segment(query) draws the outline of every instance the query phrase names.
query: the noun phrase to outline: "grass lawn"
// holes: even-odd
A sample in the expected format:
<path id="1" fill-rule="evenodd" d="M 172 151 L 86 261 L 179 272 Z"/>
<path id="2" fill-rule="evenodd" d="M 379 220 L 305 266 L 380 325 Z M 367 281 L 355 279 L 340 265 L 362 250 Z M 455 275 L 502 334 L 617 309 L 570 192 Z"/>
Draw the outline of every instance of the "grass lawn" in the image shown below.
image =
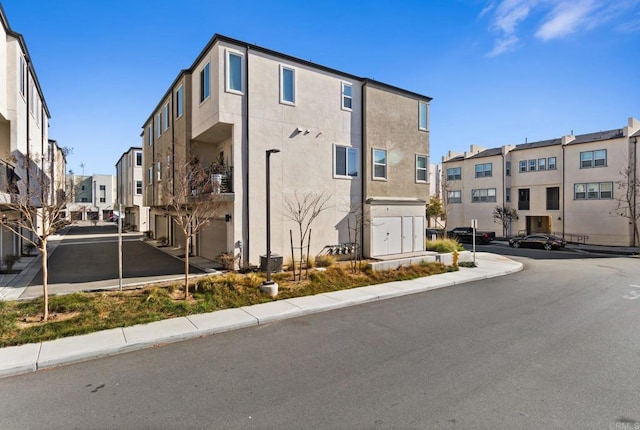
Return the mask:
<path id="1" fill-rule="evenodd" d="M 78 293 L 51 297 L 49 306 L 50 318 L 48 322 L 41 322 L 42 308 L 42 299 L 28 301 L 0 302 L 0 347 L 38 342 L 114 328 L 156 321 L 176 317 L 250 305 L 277 300 L 317 294 L 398 280 L 406 280 L 458 270 L 457 266 L 445 266 L 439 263 L 424 263 L 394 270 L 373 272 L 368 270 L 353 273 L 347 263 L 337 263 L 323 270 L 311 270 L 307 280 L 293 281 L 291 272 L 275 273 L 272 277 L 279 285 L 279 293 L 276 300 L 260 292 L 259 287 L 264 280 L 263 274 L 253 273 L 245 274 L 231 273 L 200 278 L 191 287 L 193 297 L 186 301 L 181 299 L 184 293 L 181 284 L 160 285 L 119 292 Z"/>

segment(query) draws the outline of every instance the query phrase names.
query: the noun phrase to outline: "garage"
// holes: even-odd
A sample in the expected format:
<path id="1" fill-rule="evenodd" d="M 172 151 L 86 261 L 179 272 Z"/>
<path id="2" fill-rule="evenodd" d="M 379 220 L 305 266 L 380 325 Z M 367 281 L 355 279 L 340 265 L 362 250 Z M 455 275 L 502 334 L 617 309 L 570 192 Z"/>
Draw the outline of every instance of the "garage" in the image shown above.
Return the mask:
<path id="1" fill-rule="evenodd" d="M 226 241 L 227 235 L 226 233 L 227 229 L 227 225 L 224 220 L 213 220 L 203 228 L 198 236 L 199 238 L 199 242 L 198 247 L 200 256 L 208 259 L 213 260 L 220 254 L 227 251 Z"/>

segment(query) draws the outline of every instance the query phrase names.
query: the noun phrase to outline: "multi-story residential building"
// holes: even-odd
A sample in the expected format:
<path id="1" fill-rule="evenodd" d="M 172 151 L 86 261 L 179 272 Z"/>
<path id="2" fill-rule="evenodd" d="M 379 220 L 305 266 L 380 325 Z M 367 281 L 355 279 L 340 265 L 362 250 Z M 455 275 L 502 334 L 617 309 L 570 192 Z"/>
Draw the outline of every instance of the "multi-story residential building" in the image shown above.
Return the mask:
<path id="1" fill-rule="evenodd" d="M 95 174 L 90 176 L 67 174 L 66 193 L 68 201 L 67 206 L 68 216 L 71 221 L 86 220 L 102 220 L 106 221 L 110 220 L 116 207 L 116 196 L 115 177 L 112 175 Z"/>
<path id="2" fill-rule="evenodd" d="M 54 153 L 49 150 L 48 128 L 50 115 L 24 37 L 10 27 L 4 10 L 0 4 L 0 213 L 2 217 L 10 219 L 19 215 L 10 211 L 6 204 L 10 198 L 9 191 L 19 180 L 32 191 L 50 174 Z M 0 226 L 0 236 L 2 240 L 0 246 L 0 256 L 9 253 L 17 254 L 21 252 L 22 244 L 21 238 L 13 234 L 7 229 Z M 41 204 L 34 201 L 34 209 Z"/>
<path id="3" fill-rule="evenodd" d="M 369 79 L 363 78 L 220 35 L 215 35 L 190 67 L 180 72 L 143 125 L 144 201 L 151 209 L 150 228 L 156 237 L 167 237 L 170 243 L 177 245 L 183 242 L 171 216 L 162 210 L 162 188 L 187 161 L 194 158 L 209 168 L 212 178 L 228 203 L 223 213 L 196 237 L 192 252 L 209 259 L 228 251 L 240 256 L 243 264 L 256 264 L 266 248 L 266 152 L 271 149 L 280 150 L 271 156 L 271 246 L 274 253 L 290 255 L 290 230 L 297 231 L 287 216 L 284 203 L 297 193 L 322 193 L 330 197 L 327 206 L 311 227 L 311 256 L 318 254 L 327 246 L 353 241 L 350 230 L 358 224 L 364 256 L 413 254 L 424 250 L 424 206 L 429 196 L 429 97 Z"/>
<path id="4" fill-rule="evenodd" d="M 122 217 L 123 225 L 139 231 L 149 231 L 148 219 L 149 215 L 149 208 L 143 205 L 143 152 L 141 147 L 132 147 L 122 155 L 116 164 L 116 188 L 117 192 L 116 205 L 116 209 Z M 121 205 L 122 213 L 119 205 Z"/>
<path id="5" fill-rule="evenodd" d="M 496 206 L 507 206 L 517 209 L 518 217 L 504 235 L 523 233 L 529 234 L 542 232 L 560 235 L 571 241 L 586 241 L 593 244 L 631 246 L 638 246 L 632 220 L 637 219 L 638 202 L 624 202 L 627 189 L 635 197 L 640 190 L 636 190 L 638 160 L 636 146 L 640 131 L 640 121 L 630 117 L 626 127 L 580 135 L 570 135 L 548 140 L 488 149 L 472 145 L 469 152 L 459 154 L 450 152 L 443 160 L 443 192 L 447 201 L 447 222 L 449 226 L 470 225 L 472 219 L 477 219 L 481 229 L 488 230 L 493 226 L 495 230 L 502 231 L 500 224 L 494 224 L 493 213 Z"/>

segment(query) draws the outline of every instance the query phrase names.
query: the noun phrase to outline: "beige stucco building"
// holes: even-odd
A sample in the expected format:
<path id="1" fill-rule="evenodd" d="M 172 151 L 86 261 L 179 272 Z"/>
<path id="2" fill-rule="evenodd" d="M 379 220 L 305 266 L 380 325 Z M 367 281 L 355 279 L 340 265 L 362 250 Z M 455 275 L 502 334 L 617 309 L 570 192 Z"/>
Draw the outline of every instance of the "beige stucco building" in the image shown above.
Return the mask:
<path id="1" fill-rule="evenodd" d="M 114 208 L 122 218 L 123 225 L 134 230 L 144 232 L 149 231 L 149 225 L 148 221 L 149 213 L 149 208 L 143 205 L 143 192 L 144 188 L 143 179 L 143 153 L 141 147 L 130 147 L 120 158 L 116 164 L 116 204 Z"/>
<path id="2" fill-rule="evenodd" d="M 161 210 L 161 185 L 172 178 L 176 166 L 183 166 L 192 156 L 210 169 L 212 179 L 227 202 L 226 208 L 196 238 L 191 252 L 210 259 L 226 251 L 240 256 L 241 264 L 257 264 L 266 247 L 266 151 L 273 148 L 281 152 L 271 154 L 271 251 L 286 256 L 290 255 L 290 229 L 296 235 L 295 224 L 289 221 L 284 207 L 285 199 L 292 199 L 295 194 L 322 193 L 329 198 L 326 208 L 312 224 L 310 256 L 315 256 L 329 246 L 353 241 L 348 234 L 359 221 L 359 242 L 366 256 L 416 253 L 424 250 L 424 205 L 429 195 L 428 172 L 429 142 L 429 97 L 333 69 L 220 35 L 214 36 L 192 65 L 179 73 L 143 126 L 142 141 L 145 176 L 144 202 L 151 208 L 150 228 L 154 237 L 165 237 L 177 247 L 183 241 L 170 215 Z"/>
<path id="3" fill-rule="evenodd" d="M 64 171 L 66 163 L 63 152 L 54 141 L 49 141 L 48 130 L 50 115 L 24 37 L 11 28 L 3 8 L 0 4 L 0 216 L 8 220 L 19 216 L 5 205 L 10 199 L 9 190 L 20 181 L 35 194 L 50 200 L 63 198 Z M 22 251 L 22 240 L 7 229 L 0 226 L 0 259 L 7 254 L 19 255 Z M 40 183 L 53 184 L 49 193 L 33 192 Z M 40 206 L 41 200 L 34 201 L 34 217 L 36 207 Z"/>
<path id="4" fill-rule="evenodd" d="M 638 159 L 636 151 L 637 141 L 640 134 L 640 121 L 629 117 L 627 125 L 622 128 L 579 135 L 570 135 L 548 140 L 488 149 L 472 145 L 469 151 L 462 154 L 450 152 L 443 160 L 443 194 L 447 201 L 447 224 L 449 228 L 470 225 L 472 219 L 478 219 L 478 229 L 496 231 L 497 235 L 529 234 L 543 232 L 560 235 L 571 241 L 605 245 L 638 246 L 638 238 L 634 234 L 633 219 L 637 219 L 639 199 L 625 198 L 627 189 L 632 197 L 638 195 Z M 513 222 L 509 231 L 503 232 L 502 224 L 496 224 L 492 213 L 497 206 L 510 206 L 517 210 L 519 218 Z"/>

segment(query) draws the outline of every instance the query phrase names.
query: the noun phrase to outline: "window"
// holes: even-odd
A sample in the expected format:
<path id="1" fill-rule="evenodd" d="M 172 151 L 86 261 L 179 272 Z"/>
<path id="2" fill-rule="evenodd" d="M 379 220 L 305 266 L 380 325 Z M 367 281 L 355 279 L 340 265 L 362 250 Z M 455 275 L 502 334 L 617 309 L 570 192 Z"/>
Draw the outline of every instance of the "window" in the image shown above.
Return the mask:
<path id="1" fill-rule="evenodd" d="M 166 131 L 169 127 L 169 103 L 167 102 L 163 107 L 162 115 L 163 123 L 163 130 L 165 130 Z"/>
<path id="2" fill-rule="evenodd" d="M 519 162 L 519 172 L 522 173 L 527 171 L 527 164 L 526 160 L 523 160 Z"/>
<path id="3" fill-rule="evenodd" d="M 334 175 L 338 177 L 358 177 L 358 152 L 357 148 L 335 145 L 334 150 L 335 151 L 334 158 Z"/>
<path id="4" fill-rule="evenodd" d="M 88 199 L 86 197 L 82 197 L 81 200 L 81 202 L 88 202 Z"/>
<path id="5" fill-rule="evenodd" d="M 420 102 L 419 105 L 419 130 L 427 131 L 428 129 L 428 106 L 426 103 Z"/>
<path id="6" fill-rule="evenodd" d="M 184 104 L 184 90 L 183 86 L 181 86 L 177 89 L 176 94 L 176 99 L 175 103 L 176 111 L 176 118 L 180 118 L 183 114 Z"/>
<path id="7" fill-rule="evenodd" d="M 281 65 L 280 70 L 280 102 L 288 104 L 295 104 L 295 70 Z"/>
<path id="8" fill-rule="evenodd" d="M 510 188 L 506 188 L 505 191 L 505 202 L 511 202 L 511 192 Z"/>
<path id="9" fill-rule="evenodd" d="M 505 164 L 505 175 L 507 176 L 511 176 L 511 163 L 510 161 L 506 161 Z"/>
<path id="10" fill-rule="evenodd" d="M 613 199 L 613 182 L 604 182 L 602 183 L 590 183 L 574 184 L 574 199 L 578 200 L 591 199 Z"/>
<path id="11" fill-rule="evenodd" d="M 447 194 L 448 203 L 462 203 L 461 192 L 460 190 L 455 190 L 453 191 L 448 191 Z"/>
<path id="12" fill-rule="evenodd" d="M 162 177 L 162 172 L 161 163 L 159 160 L 157 163 L 157 172 L 156 170 L 157 176 L 157 180 L 160 181 L 161 181 Z"/>
<path id="13" fill-rule="evenodd" d="M 387 167 L 386 150 L 373 149 L 373 179 L 387 179 Z"/>
<path id="14" fill-rule="evenodd" d="M 594 151 L 588 151 L 580 153 L 580 167 L 583 168 L 604 167 L 607 164 L 606 159 L 607 157 L 606 150 L 598 150 Z"/>
<path id="15" fill-rule="evenodd" d="M 427 181 L 427 157 L 422 155 L 416 155 L 416 181 L 426 183 Z"/>
<path id="16" fill-rule="evenodd" d="M 472 202 L 496 202 L 496 190 L 494 187 L 489 189 L 472 189 Z"/>
<path id="17" fill-rule="evenodd" d="M 100 198 L 99 198 L 101 203 L 106 203 L 106 186 L 104 185 L 99 185 L 99 192 Z"/>
<path id="18" fill-rule="evenodd" d="M 348 83 L 343 82 L 342 85 L 342 92 L 341 90 L 342 98 L 342 109 L 347 110 L 351 110 L 352 108 L 352 85 Z"/>
<path id="19" fill-rule="evenodd" d="M 548 161 L 548 169 L 551 170 L 557 170 L 556 157 L 549 157 L 547 161 Z"/>
<path id="20" fill-rule="evenodd" d="M 546 170 L 546 158 L 541 158 L 539 159 L 538 160 L 538 169 L 539 171 L 543 171 Z"/>
<path id="21" fill-rule="evenodd" d="M 158 113 L 156 116 L 156 129 L 158 139 L 160 137 L 162 132 L 161 127 L 161 113 Z"/>
<path id="22" fill-rule="evenodd" d="M 519 189 L 518 192 L 518 210 L 529 210 L 530 208 L 530 190 L 528 189 Z"/>
<path id="23" fill-rule="evenodd" d="M 536 161 L 534 158 L 533 160 L 529 160 L 529 171 L 536 171 Z"/>
<path id="24" fill-rule="evenodd" d="M 136 181 L 136 195 L 142 195 L 143 183 L 142 181 Z"/>
<path id="25" fill-rule="evenodd" d="M 20 58 L 19 64 L 20 70 L 20 92 L 23 96 L 25 95 L 26 85 L 26 64 L 24 59 L 21 55 Z"/>
<path id="26" fill-rule="evenodd" d="M 148 170 L 148 180 L 149 184 L 153 183 L 153 166 L 150 166 Z"/>
<path id="27" fill-rule="evenodd" d="M 460 180 L 461 178 L 461 167 L 455 167 L 453 168 L 448 168 L 447 171 L 447 180 Z"/>
<path id="28" fill-rule="evenodd" d="M 142 152 L 135 152 L 136 160 L 136 166 L 142 166 Z"/>
<path id="29" fill-rule="evenodd" d="M 546 188 L 546 210 L 559 210 L 560 189 L 561 188 L 557 187 Z"/>
<path id="30" fill-rule="evenodd" d="M 242 70 L 243 56 L 240 54 L 227 51 L 226 76 L 226 90 L 229 92 L 242 94 L 243 90 L 242 83 Z"/>
<path id="31" fill-rule="evenodd" d="M 492 175 L 492 163 L 486 163 L 484 164 L 479 164 L 475 165 L 475 176 L 476 178 L 485 177 L 491 177 Z"/>
<path id="32" fill-rule="evenodd" d="M 149 125 L 148 128 L 147 132 L 148 140 L 148 145 L 152 145 L 153 141 L 152 126 L 153 125 Z"/>
<path id="33" fill-rule="evenodd" d="M 205 101 L 210 95 L 210 65 L 208 62 L 200 72 L 200 102 Z"/>

